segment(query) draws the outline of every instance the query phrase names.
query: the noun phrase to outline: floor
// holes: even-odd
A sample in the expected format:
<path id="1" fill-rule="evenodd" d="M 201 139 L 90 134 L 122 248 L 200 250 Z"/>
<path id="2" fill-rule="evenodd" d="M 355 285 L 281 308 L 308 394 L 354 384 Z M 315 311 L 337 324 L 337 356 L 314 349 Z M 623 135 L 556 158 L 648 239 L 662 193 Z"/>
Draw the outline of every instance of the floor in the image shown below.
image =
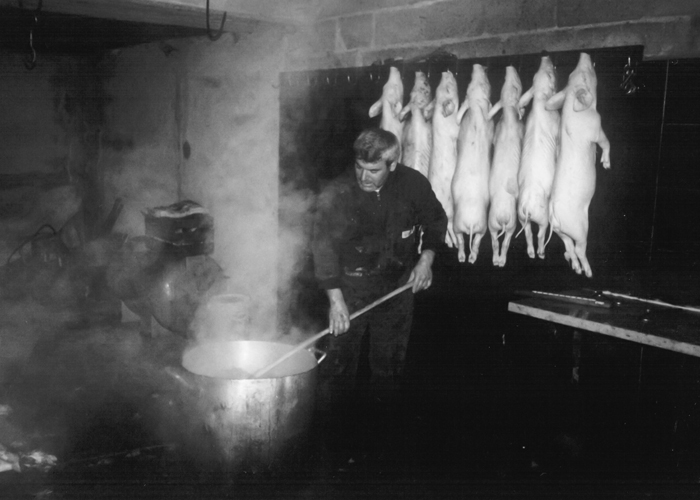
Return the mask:
<path id="1" fill-rule="evenodd" d="M 201 467 L 190 459 L 177 438 L 187 431 L 185 390 L 167 368 L 178 364 L 185 340 L 171 333 L 152 338 L 139 333 L 137 323 L 122 323 L 114 303 L 70 304 L 39 303 L 31 299 L 3 300 L 0 327 L 0 405 L 7 405 L 8 414 L 0 417 L 0 445 L 20 453 L 36 450 L 57 456 L 57 463 L 46 471 L 30 468 L 0 473 L 0 498 L 539 498 L 686 498 L 700 496 L 700 468 L 693 445 L 677 445 L 677 430 L 669 432 L 665 416 L 651 423 L 620 418 L 627 410 L 614 406 L 633 400 L 599 388 L 626 377 L 624 373 L 611 373 L 602 383 L 577 386 L 571 382 L 570 335 L 505 313 L 503 297 L 481 293 L 471 294 L 469 311 L 437 289 L 417 297 L 416 318 L 409 352 L 401 412 L 391 426 L 376 431 L 346 449 L 331 448 L 321 426 L 312 426 L 306 451 L 274 470 L 244 471 L 234 475 Z M 595 343 L 595 348 L 603 351 L 608 347 Z"/>

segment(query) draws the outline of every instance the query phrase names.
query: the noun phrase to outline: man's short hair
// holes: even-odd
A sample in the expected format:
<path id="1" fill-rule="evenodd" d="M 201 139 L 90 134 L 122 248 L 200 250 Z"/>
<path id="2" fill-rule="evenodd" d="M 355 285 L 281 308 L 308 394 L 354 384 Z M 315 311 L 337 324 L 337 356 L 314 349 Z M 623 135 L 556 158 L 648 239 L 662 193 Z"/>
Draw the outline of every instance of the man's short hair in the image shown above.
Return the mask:
<path id="1" fill-rule="evenodd" d="M 373 127 L 363 130 L 356 139 L 353 146 L 356 160 L 360 160 L 367 163 L 376 163 L 381 160 L 384 160 L 388 166 L 398 160 L 400 152 L 400 145 L 397 137 L 391 132 L 378 128 Z"/>

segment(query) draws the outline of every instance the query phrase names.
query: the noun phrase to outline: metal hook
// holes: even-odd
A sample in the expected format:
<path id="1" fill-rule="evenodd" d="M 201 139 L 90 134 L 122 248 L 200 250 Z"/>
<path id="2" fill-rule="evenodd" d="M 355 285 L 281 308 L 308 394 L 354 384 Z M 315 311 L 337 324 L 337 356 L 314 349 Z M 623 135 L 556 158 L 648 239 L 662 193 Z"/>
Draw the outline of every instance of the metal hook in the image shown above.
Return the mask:
<path id="1" fill-rule="evenodd" d="M 620 85 L 620 89 L 624 90 L 627 95 L 631 95 L 635 93 L 638 89 L 638 87 L 633 80 L 636 75 L 636 70 L 632 64 L 631 57 L 628 57 L 628 61 L 624 68 L 622 82 Z"/>
<path id="2" fill-rule="evenodd" d="M 212 33 L 210 27 L 210 15 L 209 0 L 206 0 L 206 24 L 207 34 L 210 40 L 215 41 L 219 39 L 223 33 L 224 25 L 226 21 L 227 12 L 225 12 L 221 21 L 221 24 L 217 33 L 215 34 Z"/>
<path id="3" fill-rule="evenodd" d="M 29 55 L 25 56 L 24 63 L 27 70 L 32 70 L 36 65 L 36 51 L 33 45 L 33 29 L 34 28 L 30 29 L 29 44 L 31 51 L 31 56 Z"/>
<path id="4" fill-rule="evenodd" d="M 42 8 L 43 0 L 39 0 L 37 7 L 34 13 L 34 21 L 33 25 L 30 29 L 29 34 L 29 46 L 31 51 L 31 55 L 25 56 L 24 60 L 24 64 L 27 70 L 32 70 L 36 65 L 36 51 L 34 47 L 33 40 L 33 35 L 34 29 L 38 26 L 39 18 L 40 13 Z"/>

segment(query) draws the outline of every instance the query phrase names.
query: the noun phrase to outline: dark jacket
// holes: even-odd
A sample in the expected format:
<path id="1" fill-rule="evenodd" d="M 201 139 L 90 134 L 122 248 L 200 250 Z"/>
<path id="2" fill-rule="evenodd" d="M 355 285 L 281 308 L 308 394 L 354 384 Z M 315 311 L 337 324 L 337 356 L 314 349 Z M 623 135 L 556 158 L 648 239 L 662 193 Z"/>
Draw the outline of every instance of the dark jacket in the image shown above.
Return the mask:
<path id="1" fill-rule="evenodd" d="M 313 252 L 316 277 L 323 289 L 341 288 L 347 277 L 368 277 L 382 281 L 395 283 L 415 266 L 418 256 L 417 249 L 421 228 L 423 233 L 421 250 L 436 250 L 444 240 L 447 224 L 447 218 L 427 179 L 419 172 L 399 164 L 390 174 L 379 192 L 365 192 L 357 185 L 353 170 L 333 181 L 319 196 L 314 226 Z"/>

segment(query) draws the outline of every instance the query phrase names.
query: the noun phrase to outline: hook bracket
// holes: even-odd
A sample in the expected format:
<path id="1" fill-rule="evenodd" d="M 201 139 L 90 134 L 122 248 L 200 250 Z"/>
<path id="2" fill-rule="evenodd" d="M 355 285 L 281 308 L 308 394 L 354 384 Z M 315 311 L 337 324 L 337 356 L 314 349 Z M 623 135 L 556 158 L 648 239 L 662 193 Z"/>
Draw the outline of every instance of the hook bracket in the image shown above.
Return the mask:
<path id="1" fill-rule="evenodd" d="M 635 94 L 639 87 L 635 82 L 634 79 L 636 75 L 636 68 L 631 59 L 631 57 L 628 57 L 627 63 L 624 68 L 623 73 L 622 82 L 620 85 L 620 89 L 624 91 L 626 95 L 631 95 Z"/>

